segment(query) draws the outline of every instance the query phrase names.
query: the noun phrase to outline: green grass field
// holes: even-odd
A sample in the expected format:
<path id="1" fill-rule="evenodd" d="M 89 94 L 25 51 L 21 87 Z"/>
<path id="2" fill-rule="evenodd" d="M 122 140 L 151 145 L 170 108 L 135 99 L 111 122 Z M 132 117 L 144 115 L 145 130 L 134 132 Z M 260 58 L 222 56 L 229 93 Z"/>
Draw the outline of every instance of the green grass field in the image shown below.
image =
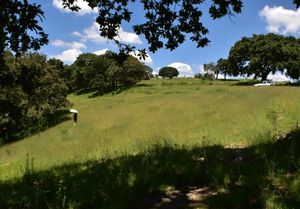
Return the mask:
<path id="1" fill-rule="evenodd" d="M 300 190 L 298 169 L 299 163 L 293 151 L 295 144 L 278 144 L 278 141 L 292 136 L 296 139 L 300 135 L 297 130 L 300 119 L 300 88 L 279 86 L 260 88 L 249 86 L 236 86 L 234 81 L 215 81 L 211 82 L 185 78 L 169 80 L 153 80 L 141 82 L 134 87 L 102 96 L 92 96 L 94 94 L 70 95 L 69 99 L 79 111 L 78 124 L 73 126 L 71 118 L 45 131 L 11 144 L 0 147 L 0 173 L 2 196 L 3 208 L 55 208 L 128 208 L 133 204 L 133 208 L 246 208 L 262 208 L 284 208 L 286 205 L 296 207 L 300 197 L 288 196 L 285 191 L 292 193 Z M 178 207 L 153 205 L 146 199 L 158 199 L 157 191 L 174 192 L 176 187 L 180 192 L 205 187 L 207 192 L 201 196 L 208 198 L 193 206 L 186 204 L 184 200 L 178 199 Z M 281 181 L 288 171 L 293 177 L 287 190 L 272 193 L 272 181 Z M 274 153 L 282 153 L 281 147 L 286 147 L 286 153 L 292 153 L 281 164 L 275 165 L 273 161 L 278 157 Z M 12 189 L 17 194 L 8 201 L 4 201 L 4 191 Z M 246 186 L 236 191 L 230 186 L 233 181 Z M 220 197 L 231 194 L 240 201 Z M 292 167 L 285 168 L 286 160 L 293 161 Z M 251 185 L 254 183 L 263 184 L 267 190 Z M 81 190 L 92 196 L 87 199 L 82 196 Z M 235 160 L 240 158 L 243 165 L 236 166 Z M 215 197 L 221 205 L 213 204 Z M 207 165 L 205 164 L 207 158 L 213 158 Z M 19 205 L 17 198 L 24 198 Z M 222 201 L 229 201 L 228 206 L 224 205 Z M 96 183 L 93 187 L 85 182 Z M 28 191 L 36 196 L 26 195 Z M 37 195 L 41 195 L 42 199 L 38 201 Z M 262 174 L 256 174 L 259 168 Z M 277 174 L 277 168 L 283 172 Z M 260 195 L 262 199 L 253 196 Z M 242 173 L 248 172 L 249 176 Z"/>

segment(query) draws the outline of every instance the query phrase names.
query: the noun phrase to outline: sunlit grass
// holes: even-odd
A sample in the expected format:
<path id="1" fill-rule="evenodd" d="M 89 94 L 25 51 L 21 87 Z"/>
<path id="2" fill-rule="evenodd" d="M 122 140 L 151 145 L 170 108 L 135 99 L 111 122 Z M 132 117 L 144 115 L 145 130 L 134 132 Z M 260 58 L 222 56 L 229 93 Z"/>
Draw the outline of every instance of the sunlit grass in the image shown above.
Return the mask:
<path id="1" fill-rule="evenodd" d="M 137 154 L 153 145 L 166 141 L 171 144 L 183 145 L 189 147 L 196 145 L 217 145 L 246 147 L 253 144 L 264 142 L 265 138 L 260 136 L 269 135 L 268 139 L 284 136 L 300 121 L 300 95 L 299 88 L 293 87 L 278 87 L 256 88 L 252 86 L 239 86 L 231 85 L 235 82 L 203 82 L 197 79 L 175 79 L 171 80 L 152 80 L 143 82 L 128 90 L 92 98 L 92 94 L 70 95 L 69 99 L 79 111 L 78 124 L 73 126 L 71 119 L 45 131 L 17 142 L 0 148 L 0 179 L 9 179 L 23 175 L 26 159 L 33 159 L 35 170 L 45 170 L 55 166 L 104 158 L 113 158 L 125 154 Z"/>

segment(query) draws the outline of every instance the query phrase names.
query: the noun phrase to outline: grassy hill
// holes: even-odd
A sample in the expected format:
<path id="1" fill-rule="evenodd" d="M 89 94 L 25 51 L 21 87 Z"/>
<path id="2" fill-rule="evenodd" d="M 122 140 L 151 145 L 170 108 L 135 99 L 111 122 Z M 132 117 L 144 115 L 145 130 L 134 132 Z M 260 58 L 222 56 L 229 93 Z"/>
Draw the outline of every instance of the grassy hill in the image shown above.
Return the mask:
<path id="1" fill-rule="evenodd" d="M 265 191 L 247 184 L 260 183 L 270 185 L 266 181 L 271 168 L 275 173 L 272 178 L 284 179 L 276 176 L 276 166 L 272 167 L 271 163 L 276 158 L 273 154 L 282 152 L 281 148 L 292 149 L 289 144 L 277 144 L 281 140 L 291 136 L 299 137 L 297 129 L 300 118 L 300 93 L 298 87 L 276 87 L 256 88 L 252 86 L 239 86 L 233 81 L 225 82 L 221 81 L 207 82 L 196 79 L 175 79 L 171 80 L 153 80 L 141 82 L 134 87 L 102 96 L 97 96 L 92 94 L 70 95 L 69 99 L 79 112 L 78 123 L 75 127 L 71 119 L 61 123 L 45 131 L 12 144 L 0 147 L 0 190 L 17 189 L 16 198 L 25 197 L 24 204 L 28 201 L 28 208 L 40 208 L 45 204 L 50 208 L 127 208 L 134 203 L 134 208 L 207 208 L 243 208 L 247 207 L 237 207 L 232 199 L 228 198 L 232 207 L 212 206 L 210 202 L 203 203 L 203 197 L 219 198 L 218 194 L 226 195 L 228 191 L 241 193 L 241 204 L 245 206 L 251 202 L 257 207 L 275 204 L 278 198 L 285 199 L 284 192 L 297 190 L 298 180 L 295 168 L 293 172 L 288 168 L 283 168 L 287 161 L 281 162 L 282 176 L 292 172 L 295 181 L 294 190 L 283 190 L 271 195 L 272 187 Z M 200 203 L 190 207 L 183 199 L 178 199 L 178 207 L 152 205 L 159 196 L 157 190 L 172 193 L 187 191 L 185 195 L 193 195 L 199 187 L 205 191 L 198 199 Z M 232 181 L 249 186 L 240 191 L 230 191 Z M 49 201 L 37 201 L 35 197 L 25 195 L 27 190 L 36 195 L 40 195 Z M 105 195 L 101 198 L 90 197 L 86 199 L 82 196 L 80 190 L 86 190 L 87 195 Z M 11 208 L 18 208 L 17 200 L 11 198 Z M 238 167 L 238 172 L 250 172 L 248 177 L 234 173 Z M 201 163 L 205 163 L 207 158 L 216 158 L 203 167 Z M 31 185 L 40 181 L 45 183 L 37 183 L 44 186 L 40 188 Z M 102 182 L 98 185 L 85 185 L 97 181 Z M 47 189 L 54 199 L 47 199 Z M 265 195 L 265 199 L 259 199 L 254 195 Z M 25 179 L 30 176 L 28 189 Z M 243 165 L 235 165 L 235 161 L 241 161 Z M 294 205 L 298 197 L 291 197 Z M 136 198 L 143 199 L 142 203 L 137 203 Z M 253 160 L 257 160 L 257 164 L 249 165 Z M 253 172 L 261 169 L 259 176 Z M 4 206 L 8 207 L 9 202 L 4 202 Z M 259 181 L 254 183 L 249 178 Z M 77 191 L 69 191 L 70 187 Z M 220 204 L 225 199 L 219 199 Z M 199 181 L 199 174 L 203 176 Z M 265 162 L 269 157 L 270 162 Z M 246 195 L 248 189 L 250 195 Z"/>

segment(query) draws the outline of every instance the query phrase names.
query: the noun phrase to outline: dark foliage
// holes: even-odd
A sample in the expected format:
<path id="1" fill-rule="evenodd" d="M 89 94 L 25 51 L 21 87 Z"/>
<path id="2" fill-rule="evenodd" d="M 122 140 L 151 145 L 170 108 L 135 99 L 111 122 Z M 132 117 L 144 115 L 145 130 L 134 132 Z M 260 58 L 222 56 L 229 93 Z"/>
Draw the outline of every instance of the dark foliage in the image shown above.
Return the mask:
<path id="1" fill-rule="evenodd" d="M 285 69 L 287 75 L 294 79 L 299 79 L 300 73 L 300 54 L 298 53 L 300 50 L 300 40 L 293 37 L 287 37 L 279 35 L 271 34 L 265 35 L 254 35 L 251 37 L 244 37 L 233 46 L 230 51 L 228 60 L 230 69 L 229 73 L 236 76 L 239 75 L 248 75 L 246 76 L 254 75 L 254 79 L 260 78 L 265 81 L 269 73 L 274 73 L 278 71 L 284 72 Z"/>
<path id="2" fill-rule="evenodd" d="M 44 32 L 41 26 L 39 25 L 38 20 L 42 20 L 44 14 L 42 10 L 40 5 L 34 4 L 36 3 L 31 4 L 26 0 L 1 0 L 0 5 L 0 66 L 2 67 L 4 63 L 3 61 L 5 48 L 8 47 L 18 55 L 20 52 L 24 52 L 30 49 L 38 50 L 41 46 L 48 43 L 48 36 Z"/>
<path id="3" fill-rule="evenodd" d="M 230 74 L 230 65 L 228 60 L 226 59 L 222 59 L 222 58 L 218 60 L 217 63 L 216 67 L 218 70 L 217 69 L 218 73 L 220 73 L 224 75 L 224 79 L 226 80 L 227 73 L 228 74 Z"/>
<path id="4" fill-rule="evenodd" d="M 160 69 L 159 72 L 159 76 L 162 76 L 164 78 L 168 78 L 172 79 L 173 77 L 177 77 L 179 74 L 178 70 L 176 68 L 172 67 L 164 67 Z"/>
<path id="5" fill-rule="evenodd" d="M 97 55 L 88 53 L 84 54 L 81 54 L 71 66 L 72 76 L 72 82 L 73 90 L 77 92 L 96 91 L 100 95 L 108 92 L 113 91 L 118 89 L 120 85 L 131 86 L 144 79 L 149 79 L 150 72 L 152 69 L 142 63 L 137 59 L 130 55 L 122 54 L 118 54 L 111 52 L 107 52 L 106 54 L 97 56 Z"/>
<path id="6" fill-rule="evenodd" d="M 195 74 L 194 78 L 195 76 L 195 78 L 199 78 L 203 80 L 207 80 L 211 81 L 214 80 L 214 75 L 209 73 L 208 73 L 204 72 L 206 73 L 201 73 Z"/>
<path id="7" fill-rule="evenodd" d="M 194 75 L 194 78 L 202 78 L 202 74 L 200 73 L 198 73 Z"/>
<path id="8" fill-rule="evenodd" d="M 64 81 L 60 78 L 58 70 L 53 66 L 48 64 L 45 56 L 35 53 L 23 54 L 17 58 L 11 52 L 6 52 L 5 63 L 5 67 L 2 71 L 2 76 L 7 78 L 6 79 L 7 84 L 1 85 L 0 94 L 0 138 L 2 143 L 7 143 L 16 140 L 37 130 L 48 124 L 47 117 L 51 116 L 57 111 L 65 107 L 69 104 L 66 98 L 67 97 L 68 89 Z"/>
<path id="9" fill-rule="evenodd" d="M 61 60 L 53 58 L 52 58 L 48 60 L 47 59 L 47 64 L 55 71 L 56 71 L 59 76 L 64 82 L 67 86 L 70 92 L 72 87 L 71 86 L 71 69 L 69 65 L 64 65 L 64 64 Z"/>
<path id="10" fill-rule="evenodd" d="M 149 50 L 154 52 L 161 48 L 173 50 L 185 41 L 186 37 L 196 43 L 198 47 L 205 47 L 209 41 L 205 36 L 208 32 L 207 28 L 202 24 L 201 19 L 203 13 L 200 9 L 200 5 L 204 2 L 203 0 L 189 1 L 181 0 L 161 1 L 153 0 L 139 1 L 143 8 L 145 20 L 144 23 L 133 25 L 134 32 L 138 34 L 143 34 L 150 45 Z M 132 51 L 135 46 L 124 45 L 114 38 L 118 35 L 118 31 L 122 22 L 131 22 L 132 13 L 128 5 L 131 3 L 138 3 L 133 0 L 103 1 L 104 0 L 87 0 L 87 1 L 91 7 L 98 7 L 99 11 L 99 14 L 96 20 L 100 27 L 100 34 L 109 39 L 113 39 L 125 51 Z M 225 1 L 213 0 L 209 8 L 209 12 L 212 18 L 214 19 L 222 17 L 228 14 L 239 13 L 241 12 L 242 4 L 242 0 L 227 0 Z M 65 6 L 76 11 L 80 9 L 74 0 L 63 0 Z M 140 50 L 141 55 L 145 57 L 145 50 Z"/>
<path id="11" fill-rule="evenodd" d="M 162 48 L 173 50 L 183 43 L 188 38 L 196 43 L 197 47 L 203 47 L 207 45 L 209 41 L 207 37 L 208 30 L 203 24 L 201 20 L 203 13 L 201 5 L 208 2 L 201 0 L 185 1 L 187 0 L 169 0 L 165 1 L 153 0 L 144 0 L 140 1 L 130 0 L 119 0 L 115 1 L 97 0 L 85 0 L 91 8 L 97 7 L 99 12 L 98 16 L 96 20 L 100 27 L 100 35 L 116 42 L 119 46 L 122 52 L 134 51 L 135 46 L 124 44 L 116 39 L 120 27 L 123 22 L 130 22 L 133 14 L 130 10 L 130 4 L 134 3 L 139 4 L 143 7 L 145 22 L 138 24 L 132 26 L 135 33 L 144 35 L 148 42 L 150 51 L 154 52 Z M 28 3 L 28 0 L 2 0 L 0 4 L 0 63 L 3 64 L 4 49 L 7 47 L 16 52 L 23 52 L 29 49 L 38 49 L 43 45 L 48 43 L 48 39 L 42 28 L 39 24 L 38 20 L 42 20 L 43 16 L 43 12 L 40 5 L 33 3 Z M 243 0 L 213 0 L 209 2 L 208 11 L 212 19 L 220 18 L 226 15 L 234 15 L 242 12 Z M 69 8 L 74 11 L 80 10 L 76 0 L 63 0 L 63 6 Z M 144 59 L 147 55 L 145 49 L 140 49 L 138 54 Z M 299 7 L 299 0 L 293 0 L 294 4 Z"/>
<path id="12" fill-rule="evenodd" d="M 243 86 L 254 86 L 252 85 L 256 84 L 261 82 L 258 80 L 250 79 L 252 80 L 248 79 L 243 79 L 245 80 L 240 80 L 236 83 L 232 85 Z"/>

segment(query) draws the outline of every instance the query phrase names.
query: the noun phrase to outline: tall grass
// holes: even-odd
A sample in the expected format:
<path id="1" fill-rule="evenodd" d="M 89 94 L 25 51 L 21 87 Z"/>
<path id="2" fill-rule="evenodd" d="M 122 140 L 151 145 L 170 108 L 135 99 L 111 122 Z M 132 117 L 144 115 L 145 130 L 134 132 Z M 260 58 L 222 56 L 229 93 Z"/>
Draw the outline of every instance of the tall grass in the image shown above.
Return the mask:
<path id="1" fill-rule="evenodd" d="M 0 148 L 0 179 L 5 180 L 23 176 L 25 171 L 25 163 L 27 158 L 33 159 L 35 171 L 39 171 L 66 164 L 78 163 L 105 158 L 115 158 L 125 155 L 137 155 L 152 146 L 163 141 L 181 146 L 191 147 L 201 145 L 215 145 L 245 147 L 272 139 L 283 137 L 300 121 L 300 98 L 299 89 L 295 87 L 279 87 L 257 88 L 250 86 L 233 86 L 234 82 L 207 82 L 194 79 L 175 79 L 173 80 L 152 80 L 143 82 L 128 90 L 97 97 L 93 97 L 92 94 L 77 95 L 70 95 L 69 99 L 79 111 L 78 124 L 74 127 L 71 120 L 62 123 L 45 131 L 23 140 Z"/>
<path id="2" fill-rule="evenodd" d="M 266 142 L 244 148 L 228 148 L 218 145 L 186 147 L 162 142 L 136 154 L 124 154 L 118 157 L 92 160 L 82 163 L 71 163 L 41 171 L 36 171 L 33 160 L 27 157 L 25 175 L 19 179 L 0 182 L 0 208 L 22 209 L 57 208 L 63 208 L 77 209 L 86 208 L 105 209 L 109 208 L 126 209 L 151 209 L 212 208 L 216 209 L 243 208 L 264 208 L 268 209 L 283 208 L 300 208 L 299 194 L 300 188 L 300 162 L 300 128 L 290 132 L 288 137 L 274 141 L 270 139 Z"/>

